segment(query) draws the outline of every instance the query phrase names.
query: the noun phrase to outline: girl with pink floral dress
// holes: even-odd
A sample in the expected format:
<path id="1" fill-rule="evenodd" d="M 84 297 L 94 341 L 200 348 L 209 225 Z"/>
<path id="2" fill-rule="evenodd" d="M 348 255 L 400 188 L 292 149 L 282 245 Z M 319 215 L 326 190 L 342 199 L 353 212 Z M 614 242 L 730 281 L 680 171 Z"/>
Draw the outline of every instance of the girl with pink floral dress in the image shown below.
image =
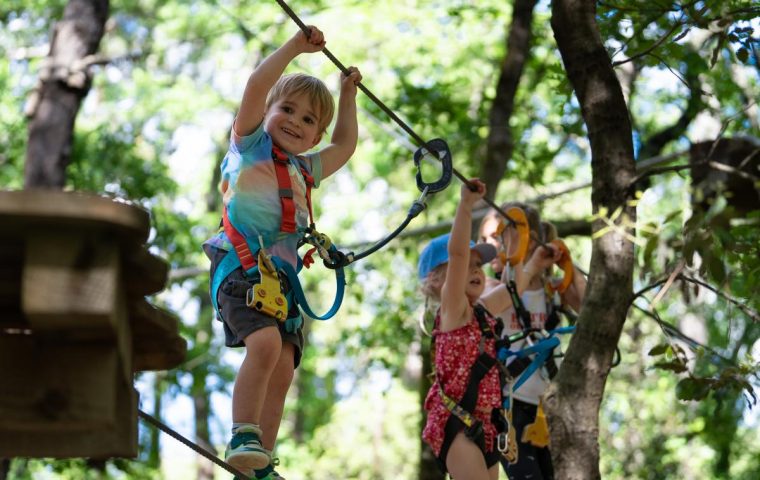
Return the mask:
<path id="1" fill-rule="evenodd" d="M 418 269 L 424 295 L 440 303 L 433 332 L 436 378 L 426 398 L 427 422 L 423 432 L 423 440 L 431 447 L 443 471 L 450 473 L 455 480 L 478 479 L 496 480 L 498 476 L 498 463 L 499 453 L 496 447 L 497 428 L 492 421 L 493 412 L 501 407 L 501 385 L 496 359 L 495 342 L 499 334 L 496 323 L 486 310 L 502 311 L 512 304 L 506 288 L 494 289 L 481 299 L 487 281 L 481 265 L 494 257 L 496 250 L 491 244 L 475 244 L 469 239 L 472 222 L 472 206 L 485 195 L 485 184 L 474 178 L 461 188 L 461 198 L 450 233 L 433 239 L 421 253 Z"/>

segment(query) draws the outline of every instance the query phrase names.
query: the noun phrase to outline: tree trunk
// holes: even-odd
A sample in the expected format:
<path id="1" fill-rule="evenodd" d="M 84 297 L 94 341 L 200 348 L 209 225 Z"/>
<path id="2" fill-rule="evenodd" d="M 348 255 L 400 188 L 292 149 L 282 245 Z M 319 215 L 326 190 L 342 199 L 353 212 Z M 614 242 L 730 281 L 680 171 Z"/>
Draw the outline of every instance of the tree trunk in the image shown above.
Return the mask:
<path id="1" fill-rule="evenodd" d="M 92 56 L 97 50 L 105 29 L 105 24 L 109 11 L 109 0 L 70 0 L 64 11 L 64 17 L 54 28 L 50 51 L 41 68 L 37 88 L 31 93 L 27 114 L 30 118 L 25 170 L 25 187 L 62 188 L 65 183 L 65 170 L 70 161 L 75 119 L 82 100 L 87 94 L 90 88 L 89 66 Z"/>
<path id="2" fill-rule="evenodd" d="M 191 395 L 193 400 L 194 410 L 195 435 L 196 443 L 211 452 L 216 452 L 210 440 L 209 420 L 211 416 L 210 405 L 210 393 L 207 386 L 207 379 L 209 375 L 208 362 L 198 362 L 191 371 L 192 377 Z M 199 352 L 208 352 L 211 348 L 211 340 L 213 335 L 212 326 L 214 316 L 202 313 L 211 312 L 211 303 L 209 295 L 200 295 L 200 311 L 193 349 Z M 198 459 L 197 480 L 214 480 L 214 467 L 213 462 L 199 455 Z"/>
<path id="3" fill-rule="evenodd" d="M 105 29 L 105 23 L 109 13 L 109 0 L 70 0 L 65 9 L 63 20 L 56 25 L 51 42 L 51 50 L 41 69 L 37 87 L 31 94 L 26 112 L 29 119 L 29 132 L 25 168 L 25 188 L 63 188 L 65 181 L 65 169 L 70 160 L 74 121 L 80 105 L 90 88 L 90 79 L 85 57 L 96 52 Z M 0 459 L 0 479 L 7 478 L 10 467 L 10 459 Z"/>
<path id="4" fill-rule="evenodd" d="M 595 2 L 591 0 L 555 0 L 552 4 L 552 27 L 568 76 L 580 105 L 587 129 L 592 151 L 592 210 L 597 217 L 592 226 L 594 232 L 588 288 L 575 332 L 566 353 L 560 373 L 545 394 L 545 403 L 550 425 L 553 459 L 557 476 L 561 479 L 599 479 L 598 415 L 615 348 L 620 336 L 632 296 L 633 246 L 631 240 L 636 210 L 629 202 L 629 185 L 635 176 L 631 124 L 621 88 L 599 34 L 595 19 Z M 615 228 L 608 228 L 604 220 L 613 221 Z"/>
<path id="5" fill-rule="evenodd" d="M 512 20 L 507 39 L 507 52 L 503 61 L 489 120 L 489 136 L 487 142 L 486 159 L 482 166 L 480 176 L 486 184 L 488 199 L 494 199 L 498 185 L 505 173 L 507 164 L 514 149 L 514 140 L 509 124 L 514 108 L 514 99 L 528 54 L 531 37 L 531 26 L 534 8 L 538 0 L 515 0 L 513 8 Z"/>

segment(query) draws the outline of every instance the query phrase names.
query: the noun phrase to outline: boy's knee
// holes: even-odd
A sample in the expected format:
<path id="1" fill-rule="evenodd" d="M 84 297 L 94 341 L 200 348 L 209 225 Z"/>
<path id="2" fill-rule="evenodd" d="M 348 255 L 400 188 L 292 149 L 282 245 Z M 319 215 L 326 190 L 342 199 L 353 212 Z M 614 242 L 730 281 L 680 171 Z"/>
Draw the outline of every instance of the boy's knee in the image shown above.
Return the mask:
<path id="1" fill-rule="evenodd" d="M 245 338 L 244 342 L 246 346 L 246 354 L 255 358 L 261 362 L 274 365 L 278 361 L 283 347 L 280 333 L 277 327 L 265 327 L 253 332 Z"/>

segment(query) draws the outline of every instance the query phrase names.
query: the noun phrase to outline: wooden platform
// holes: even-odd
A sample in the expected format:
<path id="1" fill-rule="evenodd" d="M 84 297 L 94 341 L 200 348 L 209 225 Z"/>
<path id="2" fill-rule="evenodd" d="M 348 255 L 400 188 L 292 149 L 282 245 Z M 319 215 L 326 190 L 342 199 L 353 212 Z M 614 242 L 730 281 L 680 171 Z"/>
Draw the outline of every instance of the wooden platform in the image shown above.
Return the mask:
<path id="1" fill-rule="evenodd" d="M 187 346 L 179 334 L 178 318 L 153 306 L 144 297 L 164 289 L 168 273 L 168 264 L 146 250 L 150 224 L 148 212 L 136 206 L 98 196 L 43 190 L 0 192 L 0 457 L 132 457 L 137 455 L 137 396 L 132 384 L 134 371 L 171 369 L 183 362 Z"/>

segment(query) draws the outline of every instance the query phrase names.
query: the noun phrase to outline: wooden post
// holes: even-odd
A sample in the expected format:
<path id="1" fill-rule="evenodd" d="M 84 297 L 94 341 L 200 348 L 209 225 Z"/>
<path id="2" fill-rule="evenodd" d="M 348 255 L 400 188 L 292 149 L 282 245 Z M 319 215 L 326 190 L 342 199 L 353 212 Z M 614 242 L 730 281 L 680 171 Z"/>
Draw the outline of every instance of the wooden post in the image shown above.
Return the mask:
<path id="1" fill-rule="evenodd" d="M 186 342 L 179 336 L 176 316 L 152 306 L 144 296 L 162 290 L 167 278 L 167 263 L 149 253 L 144 243 L 150 230 L 148 213 L 138 207 L 104 198 L 73 193 L 28 190 L 21 192 L 0 192 L 0 256 L 0 457 L 133 457 L 137 455 L 137 394 L 133 387 L 134 371 L 173 368 L 184 360 Z"/>

